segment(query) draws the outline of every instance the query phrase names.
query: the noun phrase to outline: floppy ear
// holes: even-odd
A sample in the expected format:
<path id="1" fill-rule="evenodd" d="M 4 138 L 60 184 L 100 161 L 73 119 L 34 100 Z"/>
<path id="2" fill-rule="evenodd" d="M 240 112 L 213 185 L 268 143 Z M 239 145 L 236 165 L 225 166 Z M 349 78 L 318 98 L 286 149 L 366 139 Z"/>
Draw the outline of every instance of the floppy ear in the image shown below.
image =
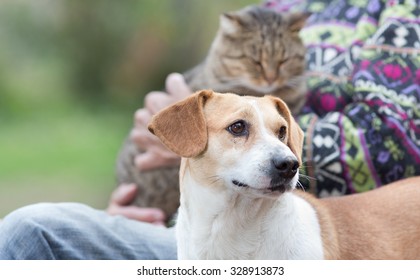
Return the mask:
<path id="1" fill-rule="evenodd" d="M 207 143 L 207 128 L 203 108 L 206 101 L 209 98 L 213 95 L 213 91 L 202 91 L 194 94 L 187 98 L 168 107 L 161 111 L 153 117 L 148 127 L 149 130 L 160 139 L 167 148 L 182 157 L 195 157 L 205 150 Z"/>
<path id="2" fill-rule="evenodd" d="M 302 164 L 302 159 L 303 145 L 304 135 L 302 130 L 295 120 L 288 107 L 286 103 L 280 99 L 269 96 L 276 104 L 279 112 L 286 120 L 288 124 L 288 132 L 287 145 L 296 156 L 298 158 L 299 164 Z"/>

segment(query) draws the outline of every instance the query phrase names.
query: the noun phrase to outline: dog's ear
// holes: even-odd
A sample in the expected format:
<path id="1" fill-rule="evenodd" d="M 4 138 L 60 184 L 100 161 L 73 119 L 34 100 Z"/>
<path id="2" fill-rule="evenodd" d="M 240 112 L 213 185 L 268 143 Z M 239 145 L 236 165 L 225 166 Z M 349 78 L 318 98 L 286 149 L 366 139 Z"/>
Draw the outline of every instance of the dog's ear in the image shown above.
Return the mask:
<path id="1" fill-rule="evenodd" d="M 290 115 L 290 121 L 289 126 L 290 136 L 288 139 L 288 146 L 297 157 L 300 165 L 302 164 L 303 142 L 304 144 L 304 133 L 291 114 Z"/>
<path id="2" fill-rule="evenodd" d="M 153 117 L 148 127 L 149 130 L 160 139 L 167 148 L 182 157 L 195 157 L 205 150 L 207 143 L 207 131 L 206 122 L 203 110 L 205 102 L 213 95 L 212 91 L 205 90 L 196 93 L 187 98 L 168 107 L 161 111 Z"/>
<path id="3" fill-rule="evenodd" d="M 302 130 L 295 120 L 288 107 L 285 102 L 278 98 L 273 97 L 269 96 L 276 104 L 277 108 L 279 112 L 286 120 L 288 124 L 288 136 L 287 145 L 296 156 L 298 158 L 299 164 L 302 164 L 302 157 L 303 147 L 304 135 Z"/>

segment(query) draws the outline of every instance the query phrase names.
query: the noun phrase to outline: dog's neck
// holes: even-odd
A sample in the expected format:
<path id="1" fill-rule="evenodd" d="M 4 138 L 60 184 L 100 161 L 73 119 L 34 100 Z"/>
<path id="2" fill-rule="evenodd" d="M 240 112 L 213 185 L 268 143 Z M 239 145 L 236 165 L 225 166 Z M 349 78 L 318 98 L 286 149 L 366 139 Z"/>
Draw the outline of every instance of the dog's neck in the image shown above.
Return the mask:
<path id="1" fill-rule="evenodd" d="M 323 257 L 320 231 L 315 212 L 307 202 L 290 192 L 282 194 L 278 199 L 249 197 L 224 187 L 213 184 L 207 186 L 197 183 L 187 171 L 181 182 L 181 204 L 177 228 L 179 257 L 184 259 L 306 259 Z"/>

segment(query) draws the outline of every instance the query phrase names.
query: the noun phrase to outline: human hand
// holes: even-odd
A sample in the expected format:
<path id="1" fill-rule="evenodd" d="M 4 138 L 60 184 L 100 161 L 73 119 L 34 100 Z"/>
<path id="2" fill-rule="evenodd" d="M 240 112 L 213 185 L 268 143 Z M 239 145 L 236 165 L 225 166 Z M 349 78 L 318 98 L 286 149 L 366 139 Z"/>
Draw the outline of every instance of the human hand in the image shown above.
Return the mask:
<path id="1" fill-rule="evenodd" d="M 106 210 L 110 215 L 121 215 L 134 220 L 151 223 L 157 225 L 164 225 L 167 218 L 163 211 L 158 208 L 144 208 L 132 205 L 130 205 L 134 200 L 136 196 L 137 192 L 137 186 L 133 184 L 124 184 L 117 187 L 113 192 L 110 199 L 108 207 Z"/>
<path id="2" fill-rule="evenodd" d="M 167 93 L 156 91 L 148 93 L 145 98 L 145 107 L 136 111 L 134 121 L 135 125 L 130 134 L 130 138 L 137 146 L 140 150 L 144 151 L 136 156 L 134 161 L 137 168 L 141 171 L 149 170 L 160 167 L 174 166 L 180 164 L 180 157 L 166 148 L 156 136 L 149 132 L 147 127 L 153 115 L 155 114 L 164 108 L 192 94 L 192 92 L 186 83 L 182 75 L 177 73 L 171 73 L 166 80 L 166 87 Z"/>

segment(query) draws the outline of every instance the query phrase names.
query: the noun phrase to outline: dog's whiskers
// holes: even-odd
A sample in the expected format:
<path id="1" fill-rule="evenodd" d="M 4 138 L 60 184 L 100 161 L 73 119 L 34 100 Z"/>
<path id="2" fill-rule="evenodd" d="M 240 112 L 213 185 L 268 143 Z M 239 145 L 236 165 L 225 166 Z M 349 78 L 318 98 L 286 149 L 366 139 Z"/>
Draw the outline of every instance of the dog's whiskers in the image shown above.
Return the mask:
<path id="1" fill-rule="evenodd" d="M 299 180 L 297 182 L 297 187 L 299 187 L 301 189 L 305 192 L 306 192 L 306 190 L 302 182 L 301 183 L 301 179 L 304 179 L 309 182 L 312 180 L 316 180 L 316 178 L 306 175 L 302 174 L 299 174 Z"/>
<path id="2" fill-rule="evenodd" d="M 299 177 L 302 178 L 303 178 L 309 181 L 311 180 L 316 181 L 316 178 L 315 177 L 307 176 L 309 175 L 299 174 Z"/>
<path id="3" fill-rule="evenodd" d="M 299 187 L 302 191 L 306 192 L 306 190 L 302 183 L 298 180 L 296 186 Z"/>
<path id="4" fill-rule="evenodd" d="M 309 168 L 307 167 L 312 167 L 311 163 L 313 162 L 309 161 L 305 160 L 307 161 L 303 161 L 301 166 L 299 167 L 303 168 L 301 167 Z"/>

